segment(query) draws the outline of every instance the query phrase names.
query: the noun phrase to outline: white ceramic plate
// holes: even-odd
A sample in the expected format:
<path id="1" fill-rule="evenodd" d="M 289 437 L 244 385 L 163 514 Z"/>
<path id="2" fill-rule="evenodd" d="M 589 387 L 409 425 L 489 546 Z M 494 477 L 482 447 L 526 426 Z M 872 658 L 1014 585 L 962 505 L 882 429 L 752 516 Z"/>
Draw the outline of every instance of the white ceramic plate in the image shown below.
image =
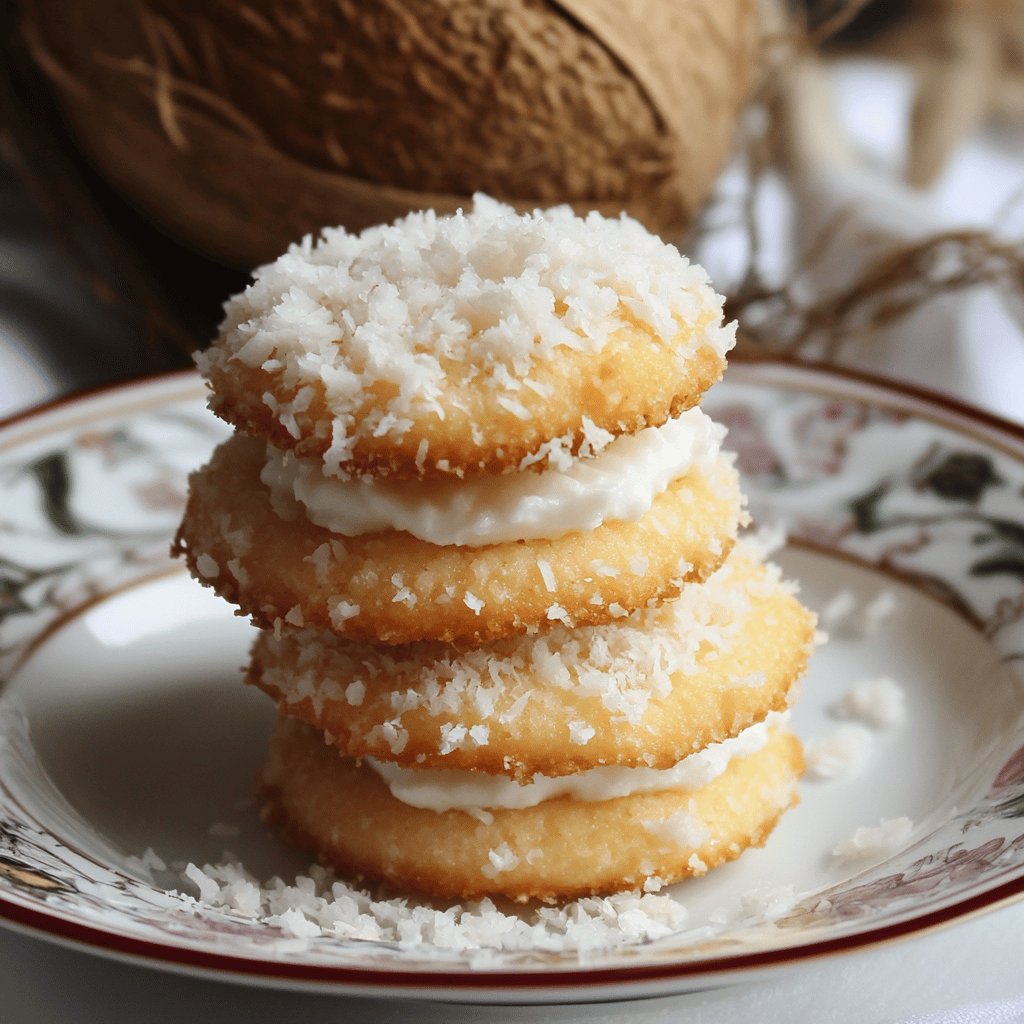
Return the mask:
<path id="1" fill-rule="evenodd" d="M 71 400 L 10 422 L 0 432 L 0 917 L 10 925 L 106 954 L 175 970 L 313 990 L 517 1002 L 641 997 L 723 984 L 811 957 L 864 947 L 941 925 L 1022 896 L 1024 884 L 1024 433 L 969 409 L 862 378 L 779 364 L 737 364 L 704 405 L 727 424 L 757 519 L 785 524 L 792 541 L 779 559 L 818 609 L 848 589 L 860 608 L 815 656 L 794 721 L 802 737 L 812 741 L 836 730 L 830 708 L 855 681 L 887 674 L 904 687 L 909 714 L 904 726 L 875 733 L 869 757 L 857 774 L 840 781 L 804 783 L 802 804 L 786 817 L 766 847 L 671 892 L 690 912 L 684 932 L 580 959 L 572 953 L 507 953 L 478 964 L 468 954 L 354 940 L 285 941 L 278 928 L 171 896 L 136 859 L 150 847 L 166 861 L 217 861 L 227 847 L 260 877 L 300 873 L 307 860 L 266 835 L 250 794 L 273 714 L 267 699 L 237 683 L 252 629 L 168 560 L 167 548 L 179 516 L 187 474 L 226 432 L 205 410 L 199 379 L 184 373 Z M 858 828 L 903 816 L 914 822 L 909 838 L 883 860 L 842 863 L 830 851 Z M 896 597 L 894 611 L 868 636 L 856 617 L 884 592 Z M 767 918 L 742 898 L 768 890 L 795 893 Z"/>

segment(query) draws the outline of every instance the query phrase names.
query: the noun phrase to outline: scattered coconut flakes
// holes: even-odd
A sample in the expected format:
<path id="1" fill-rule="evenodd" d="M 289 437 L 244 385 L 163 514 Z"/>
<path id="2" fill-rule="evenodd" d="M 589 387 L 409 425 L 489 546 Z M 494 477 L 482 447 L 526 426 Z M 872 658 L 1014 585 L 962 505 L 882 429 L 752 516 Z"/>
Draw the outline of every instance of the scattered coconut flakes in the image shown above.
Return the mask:
<path id="1" fill-rule="evenodd" d="M 574 744 L 583 745 L 587 744 L 596 734 L 596 730 L 586 722 L 582 720 L 572 720 L 568 724 L 570 741 Z"/>
<path id="2" fill-rule="evenodd" d="M 687 910 L 667 894 L 625 892 L 605 897 L 586 897 L 558 906 L 537 906 L 506 914 L 489 898 L 442 908 L 407 897 L 382 898 L 337 878 L 328 869 L 315 865 L 289 883 L 278 877 L 261 884 L 237 861 L 213 865 L 187 865 L 182 872 L 183 886 L 199 891 L 199 907 L 265 923 L 306 942 L 322 938 L 397 944 L 423 951 L 546 951 L 587 954 L 655 941 L 682 931 L 688 919 Z M 504 866 L 515 853 L 500 846 L 492 853 Z M 533 848 L 525 855 L 528 863 L 542 858 L 542 852 Z M 494 962 L 486 958 L 469 962 L 477 968 Z M 175 892 L 177 898 L 192 899 Z"/>
<path id="3" fill-rule="evenodd" d="M 315 575 L 318 583 L 324 584 L 327 580 L 333 555 L 331 545 L 326 542 L 321 544 L 308 555 L 304 556 L 303 561 L 313 565 Z"/>
<path id="4" fill-rule="evenodd" d="M 891 590 L 883 590 L 859 609 L 857 600 L 851 591 L 844 589 L 833 596 L 820 613 L 821 622 L 828 629 L 838 632 L 842 632 L 861 638 L 872 636 L 892 614 L 898 606 L 898 599 Z"/>
<path id="5" fill-rule="evenodd" d="M 689 856 L 687 863 L 688 867 L 693 871 L 695 875 L 703 875 L 709 870 L 706 862 L 695 852 Z"/>
<path id="6" fill-rule="evenodd" d="M 697 816 L 688 810 L 680 810 L 662 819 L 642 822 L 644 829 L 652 835 L 662 840 L 671 848 L 700 848 L 710 837 L 710 832 L 706 824 Z"/>
<path id="7" fill-rule="evenodd" d="M 537 565 L 545 587 L 549 593 L 554 593 L 556 589 L 557 581 L 549 562 L 543 559 L 537 559 Z"/>
<path id="8" fill-rule="evenodd" d="M 774 886 L 759 886 L 741 895 L 740 904 L 743 915 L 759 921 L 774 921 L 788 913 L 796 904 L 798 898 L 794 888 L 790 883 Z"/>
<path id="9" fill-rule="evenodd" d="M 297 938 L 313 938 L 322 936 L 322 931 L 319 925 L 305 916 L 303 912 L 297 908 L 290 908 L 277 915 L 272 915 L 266 920 L 270 924 L 275 924 Z"/>
<path id="10" fill-rule="evenodd" d="M 635 575 L 640 576 L 644 576 L 647 572 L 649 565 L 649 557 L 642 555 L 633 555 L 629 561 L 630 571 Z"/>
<path id="11" fill-rule="evenodd" d="M 530 412 L 522 403 L 515 400 L 506 395 L 498 394 L 496 398 L 497 403 L 510 412 L 518 418 L 524 420 L 530 419 Z"/>
<path id="12" fill-rule="evenodd" d="M 200 576 L 205 579 L 213 579 L 219 576 L 220 572 L 220 567 L 217 561 L 213 557 L 206 553 L 200 553 L 196 559 L 196 569 Z"/>
<path id="13" fill-rule="evenodd" d="M 339 600 L 328 606 L 329 614 L 332 624 L 336 628 L 340 627 L 344 622 L 359 615 L 361 610 L 358 604 L 351 603 L 340 598 Z"/>
<path id="14" fill-rule="evenodd" d="M 221 521 L 221 532 L 224 539 L 228 544 L 234 556 L 241 559 L 252 549 L 252 527 L 244 526 L 235 529 L 231 528 L 231 515 L 224 515 Z"/>
<path id="15" fill-rule="evenodd" d="M 426 438 L 422 438 L 418 446 L 415 461 L 415 465 L 418 471 L 422 472 L 426 459 L 429 447 L 429 440 Z"/>
<path id="16" fill-rule="evenodd" d="M 463 812 L 485 825 L 492 825 L 495 819 L 492 812 L 484 808 L 462 808 Z"/>
<path id="17" fill-rule="evenodd" d="M 493 848 L 488 851 L 488 863 L 481 868 L 481 874 L 488 878 L 494 879 L 500 874 L 514 869 L 519 865 L 520 859 L 507 842 L 503 842 L 497 848 Z"/>
<path id="18" fill-rule="evenodd" d="M 827 737 L 807 743 L 805 749 L 806 776 L 818 780 L 832 780 L 848 776 L 856 772 L 867 758 L 873 743 L 871 733 L 860 724 L 843 724 Z"/>
<path id="19" fill-rule="evenodd" d="M 870 859 L 884 859 L 898 852 L 905 847 L 913 831 L 913 821 L 904 815 L 893 819 L 882 819 L 877 827 L 865 826 L 859 827 L 850 838 L 839 843 L 832 851 L 832 856 L 841 861 L 856 861 Z"/>
<path id="20" fill-rule="evenodd" d="M 303 613 L 299 605 L 295 605 L 284 615 L 284 621 L 290 625 L 300 628 L 304 626 L 305 622 Z"/>
<path id="21" fill-rule="evenodd" d="M 550 397 L 554 392 L 554 386 L 548 383 L 535 380 L 529 377 L 525 377 L 520 383 L 542 397 Z M 586 423 L 586 417 L 583 422 Z"/>
<path id="22" fill-rule="evenodd" d="M 147 847 L 140 856 L 129 856 L 125 858 L 126 866 L 131 870 L 136 872 L 149 881 L 153 880 L 152 871 L 163 872 L 167 870 L 167 864 L 151 847 Z"/>
<path id="23" fill-rule="evenodd" d="M 863 680 L 848 690 L 834 708 L 834 713 L 841 717 L 858 719 L 877 729 L 893 728 L 904 724 L 906 717 L 905 690 L 889 677 L 883 676 L 878 678 Z"/>
<path id="24" fill-rule="evenodd" d="M 616 435 L 598 425 L 588 417 L 584 416 L 582 420 L 583 428 L 583 440 L 578 453 L 580 457 L 591 457 L 598 454 L 612 443 Z"/>
<path id="25" fill-rule="evenodd" d="M 378 740 L 383 740 L 388 746 L 392 753 L 396 755 L 402 753 L 408 743 L 409 735 L 408 730 L 397 721 L 387 721 L 374 726 L 366 735 L 367 744 L 372 747 Z"/>
<path id="26" fill-rule="evenodd" d="M 547 468 L 559 471 L 564 471 L 570 469 L 574 463 L 573 449 L 575 438 L 573 433 L 570 432 L 545 442 L 534 451 L 522 457 L 518 465 L 518 470 L 523 471 L 534 465 L 545 464 Z"/>
<path id="27" fill-rule="evenodd" d="M 249 573 L 243 566 L 239 558 L 233 557 L 227 561 L 227 568 L 232 577 L 237 581 L 240 586 L 247 586 L 249 579 Z"/>
<path id="28" fill-rule="evenodd" d="M 559 603 L 554 603 L 546 609 L 546 618 L 551 621 L 556 621 L 560 622 L 564 625 L 572 627 L 573 621 L 566 610 Z"/>
<path id="29" fill-rule="evenodd" d="M 344 693 L 346 702 L 351 706 L 362 706 L 366 693 L 366 684 L 361 680 L 355 680 L 346 687 Z"/>
<path id="30" fill-rule="evenodd" d="M 221 895 L 221 888 L 217 881 L 195 865 L 189 862 L 184 873 L 187 879 L 191 881 L 198 888 L 200 900 L 210 903 L 215 903 Z"/>
<path id="31" fill-rule="evenodd" d="M 466 726 L 460 723 L 443 723 L 439 729 L 440 741 L 438 751 L 441 755 L 446 755 L 456 750 L 469 749 L 477 745 L 473 741 Z"/>
<path id="32" fill-rule="evenodd" d="M 749 689 L 760 688 L 766 685 L 768 678 L 765 672 L 759 671 L 729 679 L 726 683 L 726 687 L 732 689 L 746 688 Z"/>
<path id="33" fill-rule="evenodd" d="M 827 628 L 834 628 L 848 620 L 856 609 L 857 603 L 853 593 L 847 589 L 843 589 L 834 595 L 819 612 L 820 621 Z"/>
<path id="34" fill-rule="evenodd" d="M 897 600 L 893 592 L 888 589 L 880 593 L 864 607 L 862 618 L 862 628 L 865 636 L 869 636 L 875 633 L 880 626 L 888 619 L 895 610 L 898 604 Z"/>
<path id="35" fill-rule="evenodd" d="M 478 616 L 486 603 L 470 591 L 466 591 L 463 599 L 466 606 Z"/>

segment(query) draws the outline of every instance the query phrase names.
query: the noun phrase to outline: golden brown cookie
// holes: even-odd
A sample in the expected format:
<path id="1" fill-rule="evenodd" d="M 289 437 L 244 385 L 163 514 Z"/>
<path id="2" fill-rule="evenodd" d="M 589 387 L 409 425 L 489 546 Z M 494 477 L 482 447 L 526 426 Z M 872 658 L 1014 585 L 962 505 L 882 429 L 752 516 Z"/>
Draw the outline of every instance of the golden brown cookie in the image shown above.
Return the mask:
<path id="1" fill-rule="evenodd" d="M 622 329 L 608 345 L 599 359 L 573 352 L 563 354 L 557 364 L 537 368 L 533 380 L 542 390 L 517 391 L 514 412 L 493 402 L 474 385 L 474 379 L 459 378 L 455 367 L 449 367 L 446 388 L 451 394 L 443 418 L 424 412 L 415 421 L 415 427 L 395 440 L 361 433 L 345 464 L 347 472 L 399 478 L 511 472 L 555 438 L 573 454 L 580 448 L 588 422 L 615 435 L 659 425 L 698 403 L 703 392 L 721 378 L 725 363 L 710 347 L 698 349 L 680 382 L 678 350 L 686 348 L 693 331 L 684 325 L 669 344 L 658 342 L 636 327 Z M 280 422 L 279 409 L 295 405 L 298 389 L 286 389 L 278 373 L 227 363 L 209 368 L 211 410 L 245 432 L 303 456 L 323 456 L 331 446 L 331 415 L 322 387 L 315 387 L 308 405 L 294 415 L 298 439 Z M 377 399 L 369 394 L 352 415 L 355 423 L 365 422 Z M 651 381 L 678 381 L 673 389 L 651 395 Z M 273 395 L 274 412 L 266 402 L 266 395 Z M 535 464 L 544 466 L 545 456 Z"/>
<path id="2" fill-rule="evenodd" d="M 538 772 L 561 776 L 603 764 L 666 768 L 695 750 L 727 738 L 790 703 L 813 643 L 815 621 L 772 566 L 763 565 L 752 542 L 740 542 L 722 567 L 702 585 L 687 585 L 678 600 L 638 612 L 617 622 L 571 630 L 559 625 L 541 637 L 511 637 L 479 647 L 425 643 L 389 648 L 348 641 L 308 629 L 283 629 L 279 637 L 265 631 L 256 641 L 246 680 L 273 696 L 282 712 L 325 730 L 342 753 L 356 758 L 368 755 L 406 765 L 468 769 L 527 778 Z"/>
<path id="3" fill-rule="evenodd" d="M 723 774 L 699 789 L 641 793 L 600 802 L 555 799 L 527 808 L 473 815 L 460 810 L 438 812 L 401 803 L 372 768 L 339 756 L 318 731 L 293 719 L 280 718 L 262 778 L 266 819 L 279 827 L 287 837 L 345 875 L 388 882 L 399 889 L 455 899 L 501 894 L 519 900 L 553 900 L 641 887 L 650 878 L 666 883 L 703 872 L 764 841 L 780 816 L 796 799 L 796 784 L 803 765 L 800 743 L 788 733 L 774 732 L 762 750 L 731 762 Z"/>
<path id="4" fill-rule="evenodd" d="M 735 328 L 722 326 L 722 299 L 713 292 L 703 271 L 629 218 L 577 217 L 565 208 L 523 214 L 479 196 L 472 210 L 448 218 L 419 213 L 353 237 L 338 228 L 301 244 L 256 273 L 254 282 L 226 305 L 226 316 L 214 346 L 196 359 L 212 388 L 210 408 L 244 432 L 352 472 L 410 478 L 510 471 L 555 440 L 575 451 L 589 423 L 617 435 L 660 423 L 697 403 L 704 390 L 721 377 Z"/>
<path id="5" fill-rule="evenodd" d="M 433 545 L 395 530 L 345 539 L 304 520 L 286 522 L 275 513 L 259 476 L 266 456 L 264 443 L 238 434 L 217 449 L 209 464 L 192 476 L 186 512 L 175 542 L 175 553 L 183 553 L 193 574 L 266 628 L 279 623 L 328 630 L 351 639 L 397 644 L 427 639 L 481 641 L 561 624 L 581 625 L 611 621 L 649 603 L 674 598 L 684 582 L 704 579 L 719 566 L 734 542 L 738 523 L 745 520 L 736 472 L 727 458 L 719 457 L 708 475 L 696 470 L 670 484 L 638 522 L 608 522 L 591 532 L 569 534 L 553 540 L 515 541 L 475 548 Z"/>

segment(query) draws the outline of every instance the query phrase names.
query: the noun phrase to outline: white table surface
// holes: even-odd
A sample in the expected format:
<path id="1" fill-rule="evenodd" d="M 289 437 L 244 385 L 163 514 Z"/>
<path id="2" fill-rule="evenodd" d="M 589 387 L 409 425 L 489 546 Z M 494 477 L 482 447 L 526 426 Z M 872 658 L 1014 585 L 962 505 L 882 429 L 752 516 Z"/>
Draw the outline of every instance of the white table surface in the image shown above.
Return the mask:
<path id="1" fill-rule="evenodd" d="M 322 996 L 249 988 L 226 982 L 205 981 L 119 963 L 18 933 L 0 930 L 0 1020 L 1 1024 L 159 1022 L 246 1021 L 251 1024 L 321 1021 L 372 1022 L 550 1021 L 631 1022 L 782 1022 L 805 1021 L 868 1024 L 922 1019 L 993 1024 L 1024 1020 L 1024 902 L 918 938 L 772 972 L 751 983 L 713 991 L 640 1002 L 533 1008 L 473 1007 Z M 0 418 L 84 387 L 139 374 L 142 363 L 128 328 L 100 307 L 55 250 L 38 218 L 20 194 L 10 171 L 0 164 Z M 884 345 L 856 349 L 846 361 L 941 388 L 1002 415 L 1024 420 L 1024 340 L 996 298 L 983 292 L 964 299 L 968 324 L 943 314 L 945 349 L 957 357 L 943 366 L 933 357 L 935 338 L 908 337 L 893 360 Z M 967 147 L 929 197 L 943 217 L 983 224 L 1024 179 L 1024 147 L 1008 149 L 1002 141 L 980 138 Z M 906 100 L 899 83 L 882 76 L 878 104 L 864 102 L 863 76 L 872 70 L 851 68 L 844 95 L 861 97 L 842 110 L 852 134 L 865 140 L 868 148 L 885 138 Z M 934 335 L 933 321 L 921 330 Z"/>

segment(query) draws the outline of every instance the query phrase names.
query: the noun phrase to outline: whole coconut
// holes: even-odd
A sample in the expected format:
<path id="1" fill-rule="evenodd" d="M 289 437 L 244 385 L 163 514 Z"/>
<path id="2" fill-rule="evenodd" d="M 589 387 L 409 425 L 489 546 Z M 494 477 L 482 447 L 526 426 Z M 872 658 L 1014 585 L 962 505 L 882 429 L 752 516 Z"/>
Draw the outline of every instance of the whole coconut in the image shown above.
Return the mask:
<path id="1" fill-rule="evenodd" d="M 669 237 L 684 229 L 705 198 L 728 150 L 754 62 L 757 16 L 754 0 L 310 0 L 108 0 L 99 6 L 67 0 L 25 0 L 23 28 L 34 58 L 48 75 L 77 140 L 101 173 L 162 229 L 214 259 L 245 267 L 273 258 L 291 241 L 328 223 L 354 230 L 427 206 L 451 212 L 479 189 L 524 208 L 561 202 L 611 213 L 624 209 Z"/>

